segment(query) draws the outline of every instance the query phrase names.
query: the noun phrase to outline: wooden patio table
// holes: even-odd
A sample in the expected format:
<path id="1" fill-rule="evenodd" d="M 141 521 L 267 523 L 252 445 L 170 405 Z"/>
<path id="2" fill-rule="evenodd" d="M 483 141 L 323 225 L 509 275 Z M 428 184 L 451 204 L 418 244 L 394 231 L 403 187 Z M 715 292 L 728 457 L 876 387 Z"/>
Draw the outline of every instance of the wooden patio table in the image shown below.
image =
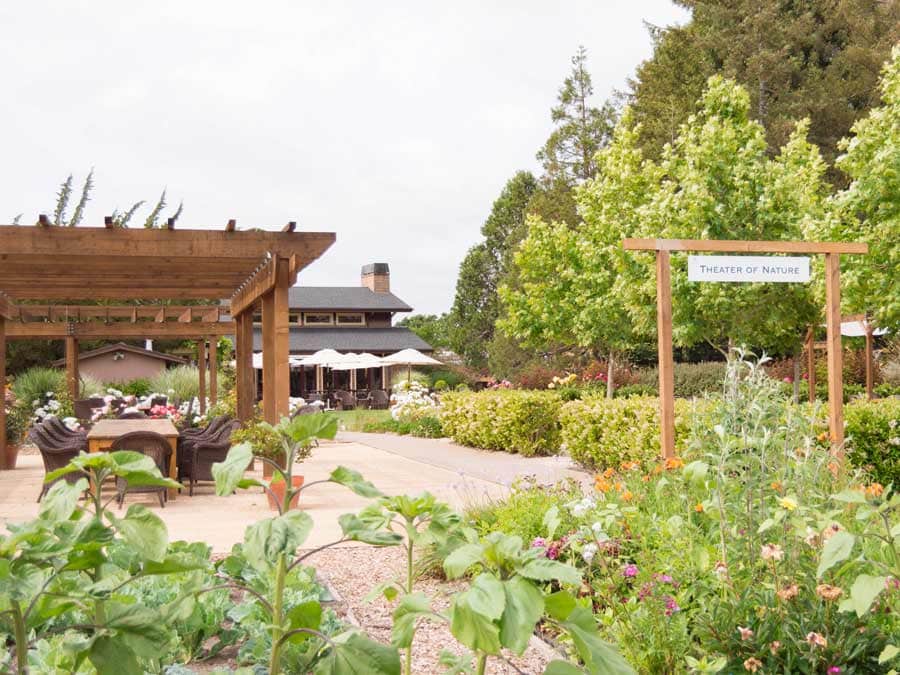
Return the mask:
<path id="1" fill-rule="evenodd" d="M 128 433 L 140 431 L 147 431 L 154 432 L 166 437 L 172 450 L 169 461 L 169 478 L 177 481 L 177 443 L 179 432 L 172 422 L 167 419 L 146 419 L 104 419 L 97 422 L 87 434 L 89 453 L 108 451 L 115 440 Z M 177 496 L 177 489 L 169 488 L 168 493 L 169 500 L 175 500 Z"/>

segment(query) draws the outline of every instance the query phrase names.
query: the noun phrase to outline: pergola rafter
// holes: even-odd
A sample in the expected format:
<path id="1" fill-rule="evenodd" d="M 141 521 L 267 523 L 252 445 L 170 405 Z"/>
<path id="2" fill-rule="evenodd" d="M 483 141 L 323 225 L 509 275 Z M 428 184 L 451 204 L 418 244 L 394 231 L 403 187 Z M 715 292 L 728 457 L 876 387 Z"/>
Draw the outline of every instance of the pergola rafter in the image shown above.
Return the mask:
<path id="1" fill-rule="evenodd" d="M 53 227 L 46 218 L 37 227 L 0 225 L 0 383 L 5 383 L 6 339 L 65 339 L 69 386 L 77 386 L 77 339 L 164 338 L 199 339 L 203 353 L 209 340 L 210 370 L 215 377 L 215 339 L 232 333 L 237 337 L 239 413 L 244 420 L 251 414 L 255 395 L 247 384 L 252 382 L 252 307 L 262 302 L 265 326 L 278 326 L 285 334 L 270 344 L 269 366 L 262 374 L 272 392 L 264 400 L 266 419 L 275 420 L 288 412 L 288 328 L 287 293 L 298 272 L 322 255 L 336 239 L 333 233 L 295 231 L 296 225 L 281 232 L 236 230 L 236 221 L 230 219 L 224 231 L 175 229 L 172 222 L 164 229 L 119 229 L 106 222 L 104 227 Z M 77 300 L 203 300 L 216 303 L 236 296 L 250 312 L 231 309 L 233 322 L 223 315 L 230 310 L 225 305 L 142 305 L 116 306 L 73 304 Z M 5 413 L 0 404 L 0 457 L 5 450 Z M 205 378 L 205 359 L 201 359 L 201 378 Z M 26 305 L 18 301 L 53 301 Z M 215 396 L 215 384 L 210 385 L 210 395 Z M 284 372 L 275 372 L 281 364 Z"/>

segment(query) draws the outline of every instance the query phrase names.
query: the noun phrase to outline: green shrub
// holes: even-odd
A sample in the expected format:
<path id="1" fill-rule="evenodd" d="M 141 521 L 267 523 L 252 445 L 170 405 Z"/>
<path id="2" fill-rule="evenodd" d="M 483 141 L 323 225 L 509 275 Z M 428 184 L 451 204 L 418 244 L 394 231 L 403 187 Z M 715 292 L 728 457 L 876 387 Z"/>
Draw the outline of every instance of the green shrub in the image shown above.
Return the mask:
<path id="1" fill-rule="evenodd" d="M 558 394 L 561 401 L 566 402 L 580 399 L 582 396 L 582 392 L 578 389 L 574 387 L 566 387 L 558 390 Z"/>
<path id="2" fill-rule="evenodd" d="M 409 434 L 414 436 L 426 438 L 439 438 L 443 437 L 443 427 L 440 419 L 432 416 L 425 416 L 413 421 L 410 425 Z"/>
<path id="3" fill-rule="evenodd" d="M 442 379 L 437 379 L 434 383 L 432 388 L 436 391 L 440 392 L 448 389 L 448 383 Z"/>
<path id="4" fill-rule="evenodd" d="M 466 392 L 470 391 L 470 387 L 465 383 L 460 383 L 453 388 L 457 392 Z"/>
<path id="5" fill-rule="evenodd" d="M 565 403 L 560 413 L 562 447 L 567 450 L 573 460 L 590 469 L 601 469 L 618 466 L 625 462 L 647 462 L 660 456 L 659 421 L 659 400 L 655 397 L 640 397 L 608 399 L 599 397 L 587 397 L 581 400 Z M 710 405 L 704 400 L 688 401 L 676 398 L 676 448 L 679 454 L 685 454 L 692 427 L 702 424 L 703 415 Z"/>
<path id="6" fill-rule="evenodd" d="M 80 398 L 88 398 L 94 396 L 102 396 L 106 395 L 106 390 L 108 386 L 99 380 L 89 375 L 80 375 Z"/>
<path id="7" fill-rule="evenodd" d="M 636 396 L 655 396 L 657 388 L 646 384 L 628 384 L 630 385 L 625 385 L 615 390 L 615 397 L 620 398 L 628 398 Z"/>
<path id="8" fill-rule="evenodd" d="M 178 403 L 186 401 L 199 396 L 199 371 L 196 367 L 182 365 L 162 371 L 149 381 L 150 389 L 154 392 L 167 395 L 172 403 Z M 225 391 L 227 383 L 225 378 L 221 373 L 217 373 L 218 391 Z"/>
<path id="9" fill-rule="evenodd" d="M 706 394 L 716 394 L 721 392 L 725 374 L 726 364 L 722 362 L 702 362 L 700 363 L 676 363 L 674 367 L 674 388 L 676 396 L 684 398 L 700 397 Z M 653 394 L 658 393 L 658 380 L 659 376 L 657 368 L 651 368 L 638 371 L 635 375 L 633 384 L 637 384 L 650 387 Z"/>
<path id="10" fill-rule="evenodd" d="M 852 463 L 869 471 L 873 479 L 885 485 L 900 486 L 900 399 L 890 398 L 872 401 L 855 401 L 845 407 L 845 413 L 848 456 Z"/>
<path id="11" fill-rule="evenodd" d="M 67 391 L 65 372 L 60 369 L 41 367 L 33 367 L 19 374 L 14 380 L 11 388 L 16 398 L 18 405 L 26 406 L 30 409 L 33 401 L 43 401 L 47 392 L 54 392 L 58 397 Z"/>
<path id="12" fill-rule="evenodd" d="M 131 395 L 139 397 L 145 396 L 153 392 L 150 380 L 145 378 L 138 378 L 133 380 L 119 383 L 115 382 L 106 383 L 103 387 L 105 392 L 105 388 L 112 388 L 120 391 L 127 396 Z"/>
<path id="13" fill-rule="evenodd" d="M 533 477 L 519 479 L 513 486 L 509 494 L 501 500 L 489 502 L 468 508 L 465 514 L 468 520 L 473 523 L 480 534 L 485 535 L 493 531 L 499 531 L 512 535 L 517 535 L 527 544 L 539 537 L 546 537 L 547 533 L 543 523 L 546 512 L 553 506 L 559 506 L 558 512 L 561 520 L 556 532 L 557 536 L 565 534 L 577 526 L 577 520 L 563 504 L 582 498 L 581 486 L 571 478 L 550 486 L 537 483 Z"/>
<path id="14" fill-rule="evenodd" d="M 885 398 L 892 396 L 900 396 L 900 384 L 895 384 L 884 382 L 874 387 L 874 392 L 878 397 Z"/>
<path id="15" fill-rule="evenodd" d="M 527 456 L 557 454 L 560 448 L 560 440 L 558 414 L 561 402 L 557 393 L 546 391 L 492 390 L 475 393 L 463 393 L 447 394 L 442 398 L 441 419 L 444 433 L 458 443 L 472 447 L 518 453 Z"/>

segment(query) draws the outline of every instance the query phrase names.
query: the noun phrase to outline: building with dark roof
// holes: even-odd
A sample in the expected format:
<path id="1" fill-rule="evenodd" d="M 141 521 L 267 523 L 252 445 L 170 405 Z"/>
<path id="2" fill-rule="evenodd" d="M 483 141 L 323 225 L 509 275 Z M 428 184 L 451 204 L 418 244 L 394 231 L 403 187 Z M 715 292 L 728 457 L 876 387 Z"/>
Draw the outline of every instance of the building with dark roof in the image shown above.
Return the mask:
<path id="1" fill-rule="evenodd" d="M 408 348 L 413 348 L 425 353 L 432 353 L 433 347 L 407 328 L 393 325 L 395 314 L 412 312 L 412 307 L 391 292 L 389 266 L 385 263 L 375 263 L 362 266 L 360 285 L 327 287 L 292 287 L 289 292 L 290 333 L 289 337 L 290 355 L 303 356 L 328 348 L 341 352 L 370 353 L 380 357 Z M 292 392 L 297 393 L 322 389 L 322 369 L 307 368 L 292 372 Z M 349 377 L 346 387 L 356 389 L 357 377 L 366 379 L 368 388 L 383 387 L 382 381 L 387 374 L 376 370 L 333 374 L 338 378 Z M 254 352 L 262 349 L 261 324 L 254 325 Z"/>
<path id="2" fill-rule="evenodd" d="M 151 379 L 170 366 L 186 364 L 186 360 L 169 354 L 120 342 L 106 345 L 94 350 L 78 353 L 78 371 L 81 375 L 88 376 L 105 383 L 123 383 L 138 379 Z M 67 360 L 63 358 L 51 363 L 55 367 L 65 367 Z"/>

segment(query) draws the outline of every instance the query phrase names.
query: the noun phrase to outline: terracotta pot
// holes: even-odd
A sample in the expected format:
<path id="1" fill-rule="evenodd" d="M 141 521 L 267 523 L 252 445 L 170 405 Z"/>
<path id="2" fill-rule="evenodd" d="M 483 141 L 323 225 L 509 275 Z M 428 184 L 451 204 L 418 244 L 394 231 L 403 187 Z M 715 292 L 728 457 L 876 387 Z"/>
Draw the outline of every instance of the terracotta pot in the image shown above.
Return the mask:
<path id="1" fill-rule="evenodd" d="M 263 468 L 263 477 L 267 479 L 271 479 L 274 473 L 274 467 L 267 462 L 260 460 Z M 283 466 L 284 464 L 284 456 L 279 457 L 274 459 L 275 462 Z"/>
<path id="2" fill-rule="evenodd" d="M 0 457 L 0 470 L 11 470 L 15 469 L 19 450 L 19 445 L 15 443 L 7 442 L 4 456 Z"/>
<path id="3" fill-rule="evenodd" d="M 269 504 L 271 510 L 278 510 L 278 505 L 283 504 L 285 493 L 285 482 L 283 480 L 270 484 L 270 488 L 277 498 L 277 503 L 271 494 L 267 493 Z M 292 484 L 294 489 L 302 487 L 304 480 L 304 476 L 292 476 Z M 298 503 L 300 495 L 296 493 L 291 500 L 289 508 L 294 509 L 298 508 Z"/>

